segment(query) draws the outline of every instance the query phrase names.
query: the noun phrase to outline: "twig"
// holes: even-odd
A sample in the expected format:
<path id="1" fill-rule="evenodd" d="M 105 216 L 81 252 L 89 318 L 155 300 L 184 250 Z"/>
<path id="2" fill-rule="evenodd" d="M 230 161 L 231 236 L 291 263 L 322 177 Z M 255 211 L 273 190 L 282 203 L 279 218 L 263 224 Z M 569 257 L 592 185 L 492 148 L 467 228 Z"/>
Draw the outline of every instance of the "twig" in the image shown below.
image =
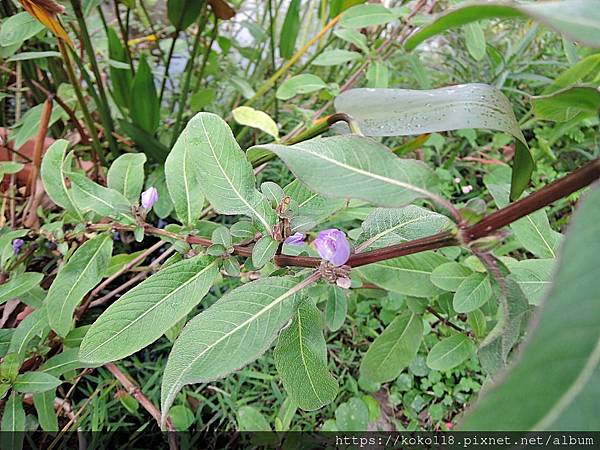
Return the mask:
<path id="1" fill-rule="evenodd" d="M 465 333 L 465 330 L 451 322 L 451 321 L 445 318 L 434 309 L 430 306 L 429 305 L 426 309 L 427 311 L 436 317 L 439 321 L 443 323 L 449 327 L 454 329 L 462 333 Z"/>
<path id="2" fill-rule="evenodd" d="M 160 427 L 161 422 L 161 412 L 141 391 L 138 385 L 132 381 L 128 375 L 127 375 L 113 363 L 108 363 L 103 366 L 114 376 L 130 395 L 134 397 L 147 412 L 155 419 Z M 170 418 L 167 418 L 165 424 L 168 431 L 175 431 L 175 429 Z"/>

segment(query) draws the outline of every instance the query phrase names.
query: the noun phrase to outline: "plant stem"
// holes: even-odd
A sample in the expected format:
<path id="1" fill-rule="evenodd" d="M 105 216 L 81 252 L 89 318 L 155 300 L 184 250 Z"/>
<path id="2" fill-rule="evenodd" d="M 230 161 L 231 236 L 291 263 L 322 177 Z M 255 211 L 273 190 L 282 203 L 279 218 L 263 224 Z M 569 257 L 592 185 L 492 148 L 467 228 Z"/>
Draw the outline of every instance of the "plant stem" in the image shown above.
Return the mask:
<path id="1" fill-rule="evenodd" d="M 88 130 L 88 135 L 92 141 L 92 147 L 100 161 L 106 166 L 108 165 L 104 154 L 104 150 L 101 145 L 98 139 L 93 121 L 89 111 L 78 81 L 76 77 L 72 62 L 70 58 L 67 50 L 63 42 L 59 38 L 58 43 L 60 52 L 65 62 L 65 66 L 69 80 L 74 90 L 83 115 L 84 121 Z"/>

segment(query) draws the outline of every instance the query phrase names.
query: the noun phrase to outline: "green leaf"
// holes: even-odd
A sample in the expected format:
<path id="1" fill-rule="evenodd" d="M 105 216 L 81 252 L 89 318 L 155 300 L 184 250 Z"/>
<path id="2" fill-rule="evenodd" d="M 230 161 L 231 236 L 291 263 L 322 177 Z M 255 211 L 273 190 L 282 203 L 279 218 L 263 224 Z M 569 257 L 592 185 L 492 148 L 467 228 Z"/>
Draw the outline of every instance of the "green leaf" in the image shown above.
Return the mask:
<path id="1" fill-rule="evenodd" d="M 453 309 L 458 313 L 467 313 L 479 308 L 485 304 L 492 295 L 492 291 L 489 279 L 487 274 L 475 273 L 470 275 L 461 282 L 454 295 L 453 302 Z"/>
<path id="2" fill-rule="evenodd" d="M 184 30 L 194 23 L 198 17 L 202 9 L 205 0 L 167 0 L 167 16 L 172 25 L 174 26 L 177 31 Z"/>
<path id="3" fill-rule="evenodd" d="M 417 254 L 410 255 L 383 261 L 356 268 L 355 270 L 368 281 L 384 289 L 406 295 L 417 297 L 431 297 L 444 292 L 435 286 L 431 281 L 431 274 L 436 267 L 449 261 L 446 258 L 430 251 Z"/>
<path id="4" fill-rule="evenodd" d="M 68 189 L 65 179 L 65 172 L 64 163 L 69 142 L 61 139 L 54 142 L 47 150 L 43 158 L 41 166 L 41 177 L 45 191 L 53 202 L 70 212 L 76 213 L 82 221 L 84 217 L 81 215 L 73 197 L 72 189 Z"/>
<path id="5" fill-rule="evenodd" d="M 48 292 L 45 302 L 50 326 L 59 335 L 63 337 L 72 329 L 73 313 L 83 298 L 91 289 L 95 287 L 102 278 L 111 257 L 113 245 L 112 236 L 104 233 L 86 242 L 74 252 L 66 264 L 61 267 Z"/>
<path id="6" fill-rule="evenodd" d="M 279 44 L 280 54 L 280 58 L 287 59 L 291 58 L 294 52 L 297 38 L 300 26 L 300 10 L 301 4 L 300 0 L 291 0 L 282 26 Z"/>
<path id="7" fill-rule="evenodd" d="M 596 0 L 561 0 L 557 1 L 519 3 L 510 1 L 506 2 L 482 2 L 466 4 L 457 7 L 441 15 L 409 37 L 405 43 L 405 48 L 410 51 L 425 40 L 449 29 L 467 24 L 476 21 L 493 18 L 531 18 L 566 36 L 571 39 L 593 47 L 600 47 L 600 35 L 598 31 L 600 27 L 600 14 Z"/>
<path id="8" fill-rule="evenodd" d="M 379 61 L 375 61 L 369 65 L 366 75 L 368 88 L 387 88 L 389 83 L 389 70 L 387 65 Z"/>
<path id="9" fill-rule="evenodd" d="M 597 238 L 597 226 L 600 221 L 600 190 L 596 187 L 585 196 L 571 221 L 554 276 L 552 285 L 531 323 L 527 341 L 511 368 L 481 395 L 475 408 L 465 416 L 461 426 L 462 430 L 501 430 L 538 431 L 597 430 L 597 416 L 585 414 L 597 408 L 597 395 L 600 359 L 600 311 L 598 307 L 598 292 L 600 288 L 600 279 L 596 270 L 600 243 Z M 501 414 L 509 410 L 512 414 Z"/>
<path id="10" fill-rule="evenodd" d="M 42 429 L 47 432 L 58 432 L 58 422 L 54 407 L 55 397 L 55 393 L 52 389 L 48 391 L 34 394 L 33 399 L 34 405 L 37 412 L 37 419 Z"/>
<path id="11" fill-rule="evenodd" d="M 149 134 L 154 134 L 159 126 L 160 116 L 160 109 L 152 72 L 143 53 L 139 61 L 137 70 L 133 80 L 130 94 L 131 98 L 130 107 L 130 115 L 133 123 L 141 128 Z"/>
<path id="12" fill-rule="evenodd" d="M 470 23 L 463 27 L 465 35 L 465 41 L 467 49 L 472 57 L 477 61 L 481 60 L 485 57 L 486 51 L 486 42 L 485 35 L 482 28 L 479 23 Z"/>
<path id="13" fill-rule="evenodd" d="M 15 174 L 19 172 L 25 167 L 24 164 L 11 161 L 1 161 L 0 164 L 0 177 L 4 178 L 4 175 L 9 174 Z M 1 97 L 0 100 L 1 102 Z"/>
<path id="14" fill-rule="evenodd" d="M 43 278 L 43 274 L 34 272 L 27 272 L 20 274 L 14 274 L 9 281 L 4 284 L 0 285 L 0 304 L 4 303 L 7 300 L 18 297 L 26 292 L 39 285 Z"/>
<path id="15" fill-rule="evenodd" d="M 341 328 L 345 320 L 347 312 L 348 306 L 347 290 L 341 288 L 332 284 L 328 290 L 328 296 L 326 302 L 325 316 L 327 327 L 333 332 Z"/>
<path id="16" fill-rule="evenodd" d="M 275 364 L 286 391 L 301 409 L 309 411 L 318 409 L 334 400 L 338 392 L 338 384 L 327 368 L 327 349 L 323 331 L 323 324 L 320 310 L 308 299 L 301 303 L 294 315 L 292 323 L 286 328 L 281 333 L 274 351 Z"/>
<path id="17" fill-rule="evenodd" d="M 265 352 L 276 337 L 278 332 L 292 317 L 299 298 L 297 294 L 303 285 L 288 277 L 258 279 L 257 280 L 230 291 L 209 308 L 198 315 L 187 324 L 176 341 L 171 352 L 164 372 L 161 390 L 161 409 L 164 419 L 177 394 L 185 384 L 207 382 L 221 378 L 253 361 Z"/>
<path id="18" fill-rule="evenodd" d="M 560 90 L 548 95 L 536 96 L 531 98 L 535 114 L 538 118 L 560 122 L 565 122 L 570 120 L 582 113 L 587 113 L 595 117 L 600 110 L 600 88 L 593 86 L 575 86 Z"/>
<path id="19" fill-rule="evenodd" d="M 544 89 L 543 94 L 547 95 L 552 93 L 579 83 L 587 79 L 591 82 L 600 67 L 600 53 L 587 56 L 563 72 L 555 79 L 553 83 Z"/>
<path id="20" fill-rule="evenodd" d="M 425 165 L 418 161 L 398 158 L 385 147 L 371 139 L 354 135 L 313 139 L 289 146 L 271 144 L 255 147 L 271 151 L 281 158 L 297 177 L 313 191 L 329 197 L 342 198 L 355 198 L 364 200 L 380 206 L 400 207 L 418 198 L 426 198 L 431 196 L 429 190 L 437 181 L 436 177 Z"/>
<path id="21" fill-rule="evenodd" d="M 407 241 L 421 238 L 435 234 L 449 227 L 452 223 L 447 217 L 418 206 L 410 205 L 400 208 L 378 208 L 369 214 L 361 226 L 362 230 L 356 242 L 356 253 L 392 245 Z"/>
<path id="22" fill-rule="evenodd" d="M 431 282 L 436 286 L 444 290 L 452 292 L 456 292 L 463 281 L 472 274 L 472 271 L 463 265 L 456 262 L 449 262 L 436 267 L 431 274 Z"/>
<path id="23" fill-rule="evenodd" d="M 319 66 L 333 66 L 348 63 L 353 61 L 357 61 L 362 59 L 362 54 L 352 51 L 340 49 L 335 49 L 322 52 L 312 61 L 312 65 Z"/>
<path id="24" fill-rule="evenodd" d="M 109 66 L 110 81 L 112 86 L 112 95 L 116 103 L 123 108 L 129 109 L 131 98 L 132 76 L 131 69 L 128 64 L 123 68 L 117 68 L 112 65 Z M 126 49 L 121 43 L 116 31 L 111 27 L 107 27 L 108 46 L 109 60 L 123 63 L 128 63 Z"/>
<path id="25" fill-rule="evenodd" d="M 119 125 L 123 130 L 145 154 L 152 158 L 156 161 L 161 163 L 164 162 L 167 156 L 169 149 L 150 133 L 137 125 L 123 120 L 119 120 Z"/>
<path id="26" fill-rule="evenodd" d="M 152 343 L 183 318 L 202 300 L 212 285 L 218 272 L 216 260 L 205 257 L 197 257 L 178 262 L 163 269 L 129 291 L 114 303 L 95 321 L 83 340 L 78 358 L 85 363 L 102 363 L 118 360 L 130 355 Z"/>
<path id="27" fill-rule="evenodd" d="M 20 122 L 14 127 L 9 135 L 9 139 L 14 140 L 13 147 L 18 149 L 22 146 L 29 140 L 35 137 L 38 132 L 43 106 L 41 103 L 29 109 L 23 116 Z M 62 108 L 53 108 L 48 125 L 50 127 L 60 119 L 68 117 Z"/>
<path id="28" fill-rule="evenodd" d="M 363 432 L 367 429 L 368 421 L 368 407 L 361 399 L 353 397 L 347 402 L 340 405 L 335 411 L 336 423 L 338 430 L 343 431 L 352 431 Z"/>
<path id="29" fill-rule="evenodd" d="M 514 163 L 511 198 L 516 200 L 526 187 L 534 168 L 534 163 L 509 101 L 497 88 L 484 84 L 473 83 L 430 90 L 380 89 L 354 89 L 344 92 L 335 99 L 335 110 L 351 115 L 365 135 L 374 136 L 418 135 L 426 133 L 472 128 L 490 129 L 512 134 L 517 140 L 516 151 Z"/>
<path id="30" fill-rule="evenodd" d="M 46 311 L 42 309 L 43 310 L 37 310 L 27 316 L 16 328 L 12 336 L 8 351 L 8 353 L 14 353 L 18 354 L 21 360 L 25 358 L 27 346 L 32 339 L 36 336 L 43 334 L 46 330 L 48 326 L 48 321 Z"/>
<path id="31" fill-rule="evenodd" d="M 61 381 L 57 378 L 47 373 L 39 372 L 28 372 L 18 375 L 13 386 L 17 392 L 26 393 L 38 393 L 53 390 L 61 384 Z"/>
<path id="32" fill-rule="evenodd" d="M 314 220 L 316 224 L 328 219 L 331 215 L 343 207 L 345 204 L 344 200 L 328 198 L 313 192 L 298 180 L 294 180 L 284 188 L 284 193 L 297 203 L 293 207 L 295 217 L 306 217 Z"/>
<path id="33" fill-rule="evenodd" d="M 386 24 L 387 23 L 396 19 L 397 17 L 391 10 L 380 4 L 365 4 L 354 6 L 345 11 L 340 22 L 341 26 L 349 28 L 362 28 Z"/>
<path id="34" fill-rule="evenodd" d="M 279 243 L 275 240 L 269 236 L 264 236 L 258 240 L 252 249 L 252 264 L 255 268 L 259 269 L 261 268 L 272 259 L 276 252 L 279 245 Z"/>
<path id="35" fill-rule="evenodd" d="M 30 52 L 22 52 L 18 54 L 14 55 L 7 59 L 8 62 L 22 61 L 29 60 L 41 59 L 53 57 L 59 57 L 61 56 L 60 52 L 52 51 L 34 51 Z"/>
<path id="36" fill-rule="evenodd" d="M 273 119 L 267 114 L 263 112 L 247 106 L 240 106 L 232 111 L 232 114 L 236 122 L 243 125 L 258 129 L 272 136 L 277 139 L 279 135 L 279 130 L 277 125 Z"/>
<path id="37" fill-rule="evenodd" d="M 131 202 L 139 201 L 140 196 L 144 183 L 144 165 L 147 159 L 144 154 L 129 153 L 122 155 L 115 160 L 108 171 L 107 178 L 107 187 L 120 193 Z"/>
<path id="38" fill-rule="evenodd" d="M 25 431 L 25 413 L 22 404 L 22 399 L 14 390 L 5 405 L 2 417 L 1 426 L 2 432 L 6 432 Z M 18 450 L 22 447 L 23 435 L 22 433 L 2 433 L 2 448 Z M 20 444 L 16 443 L 20 440 Z"/>
<path id="39" fill-rule="evenodd" d="M 542 258 L 555 258 L 562 238 L 561 234 L 554 231 L 551 227 L 545 210 L 542 209 L 512 223 L 510 227 L 519 241 L 525 249 Z M 501 209 L 509 204 L 508 172 L 505 167 L 498 167 L 489 174 L 484 177 L 484 183 L 490 192 L 497 206 Z"/>
<path id="40" fill-rule="evenodd" d="M 514 279 L 528 299 L 529 304 L 538 305 L 541 301 L 544 293 L 550 286 L 552 273 L 555 265 L 555 259 L 531 259 L 529 260 L 523 260 L 509 266 L 511 273 L 510 278 Z"/>
<path id="41" fill-rule="evenodd" d="M 6 354 L 8 350 L 12 336 L 14 332 L 14 329 L 0 329 L 0 357 L 4 357 Z"/>
<path id="42" fill-rule="evenodd" d="M 391 381 L 398 377 L 402 371 L 412 363 L 420 346 L 423 336 L 423 323 L 420 316 L 406 311 L 396 317 L 372 343 L 361 361 L 360 370 L 361 376 L 370 381 L 381 383 Z"/>
<path id="43" fill-rule="evenodd" d="M 356 30 L 352 29 L 338 29 L 334 31 L 334 35 L 339 38 L 354 45 L 358 48 L 365 53 L 369 53 L 369 49 L 367 43 L 367 39 L 365 35 Z"/>
<path id="44" fill-rule="evenodd" d="M 255 186 L 255 180 L 252 168 L 235 139 L 229 127 L 221 118 L 214 114 L 201 112 L 191 119 L 177 141 L 175 147 L 180 146 L 189 147 L 188 151 L 195 161 L 200 180 L 200 186 L 206 197 L 217 212 L 221 214 L 243 214 L 251 217 L 259 222 L 261 227 L 270 234 L 272 227 L 276 221 L 275 213 L 268 202 Z"/>
<path id="45" fill-rule="evenodd" d="M 315 75 L 311 74 L 300 74 L 292 77 L 284 81 L 279 87 L 276 92 L 276 98 L 283 100 L 288 100 L 297 95 L 311 93 L 326 88 L 327 84 L 322 79 Z"/>
<path id="46" fill-rule="evenodd" d="M 244 432 L 270 432 L 272 430 L 267 420 L 262 413 L 252 406 L 244 405 L 237 410 L 237 416 L 238 430 Z"/>
<path id="47" fill-rule="evenodd" d="M 44 29 L 44 25 L 39 22 L 32 16 L 28 13 L 23 11 L 6 18 L 3 21 L 0 30 L 0 41 L 3 47 L 7 47 L 15 45 L 21 46 L 23 42 L 32 37 Z"/>
<path id="48" fill-rule="evenodd" d="M 41 366 L 40 371 L 57 377 L 62 375 L 67 372 L 81 368 L 88 367 L 92 367 L 92 365 L 80 361 L 78 356 L 79 352 L 79 348 L 64 348 L 63 351 L 51 357 Z"/>
<path id="49" fill-rule="evenodd" d="M 80 173 L 71 172 L 68 175 L 72 183 L 72 187 L 73 197 L 79 209 L 83 211 L 92 211 L 104 217 L 108 216 L 125 223 L 136 223 L 131 212 L 132 206 L 128 199 L 119 192 L 115 190 L 101 186 Z"/>
<path id="50" fill-rule="evenodd" d="M 428 367 L 434 370 L 445 371 L 449 370 L 459 365 L 467 359 L 475 354 L 475 346 L 471 340 L 466 336 L 462 334 L 456 334 L 456 335 L 446 338 L 436 344 L 429 353 L 426 361 Z"/>

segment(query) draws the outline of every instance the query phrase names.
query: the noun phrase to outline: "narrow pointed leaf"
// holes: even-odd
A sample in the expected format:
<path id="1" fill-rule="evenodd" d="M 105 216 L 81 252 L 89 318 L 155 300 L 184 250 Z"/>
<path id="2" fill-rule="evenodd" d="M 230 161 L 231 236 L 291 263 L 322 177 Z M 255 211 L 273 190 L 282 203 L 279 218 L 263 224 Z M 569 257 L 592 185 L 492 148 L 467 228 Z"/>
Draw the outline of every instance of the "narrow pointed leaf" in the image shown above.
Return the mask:
<path id="1" fill-rule="evenodd" d="M 586 113 L 595 117 L 600 110 L 600 89 L 594 86 L 573 86 L 552 93 L 547 95 L 536 96 L 531 99 L 536 116 L 543 119 L 552 120 L 558 122 L 565 122 L 570 120 L 582 113 Z"/>
<path id="2" fill-rule="evenodd" d="M 534 163 L 525 139 L 518 125 L 510 102 L 497 88 L 484 84 L 474 83 L 427 90 L 383 89 L 354 89 L 346 91 L 335 99 L 335 110 L 351 115 L 358 123 L 359 127 L 364 134 L 370 136 L 387 136 L 412 135 L 469 128 L 479 128 L 500 131 L 513 135 L 516 139 L 516 150 L 514 162 L 511 198 L 517 199 L 526 187 L 534 168 Z"/>
<path id="3" fill-rule="evenodd" d="M 332 284 L 328 289 L 329 294 L 326 301 L 326 305 L 325 314 L 327 327 L 332 331 L 336 331 L 342 327 L 346 317 L 348 306 L 347 290 L 341 288 Z"/>
<path id="4" fill-rule="evenodd" d="M 54 405 L 56 393 L 52 390 L 47 390 L 49 391 L 34 394 L 33 399 L 34 405 L 36 409 L 38 421 L 42 429 L 47 432 L 58 432 L 58 425 L 57 414 L 56 416 Z"/>
<path id="5" fill-rule="evenodd" d="M 25 393 L 38 393 L 53 390 L 61 384 L 61 381 L 57 378 L 47 373 L 39 372 L 27 372 L 20 375 L 16 378 L 13 388 L 18 392 Z"/>
<path id="6" fill-rule="evenodd" d="M 292 323 L 286 328 L 281 333 L 274 351 L 275 364 L 287 393 L 298 405 L 301 409 L 310 411 L 318 409 L 334 400 L 338 391 L 338 384 L 327 368 L 327 349 L 323 331 L 321 311 L 308 299 L 301 303 L 294 315 Z"/>
<path id="7" fill-rule="evenodd" d="M 297 293 L 303 285 L 288 277 L 267 278 L 249 283 L 229 292 L 214 304 L 189 322 L 181 333 L 173 347 L 164 372 L 161 390 L 161 409 L 163 416 L 163 422 L 177 394 L 186 384 L 212 381 L 221 378 L 255 360 L 267 350 L 280 330 L 292 317 L 298 301 Z"/>
<path id="8" fill-rule="evenodd" d="M 9 281 L 2 285 L 0 285 L 0 304 L 6 301 L 19 296 L 39 285 L 43 278 L 43 274 L 34 272 L 26 272 L 18 275 L 13 274 L 13 276 Z"/>
<path id="9" fill-rule="evenodd" d="M 27 316 L 18 326 L 13 332 L 7 354 L 8 353 L 17 353 L 21 359 L 24 359 L 26 354 L 27 346 L 34 337 L 42 334 L 48 328 L 48 319 L 45 310 L 37 310 Z"/>
<path id="10" fill-rule="evenodd" d="M 50 288 L 45 303 L 50 325 L 53 330 L 63 337 L 69 332 L 72 326 L 74 311 L 86 294 L 102 279 L 111 257 L 113 245 L 112 236 L 106 233 L 86 242 L 74 253 L 66 264 L 62 266 Z"/>
<path id="11" fill-rule="evenodd" d="M 53 202 L 60 206 L 68 211 L 78 214 L 79 218 L 83 219 L 73 196 L 72 190 L 68 188 L 65 179 L 64 161 L 69 142 L 61 139 L 53 143 L 46 152 L 42 161 L 41 168 L 41 178 L 46 192 Z"/>
<path id="12" fill-rule="evenodd" d="M 140 194 L 144 184 L 144 165 L 147 159 L 145 155 L 140 153 L 128 153 L 121 156 L 114 161 L 108 171 L 107 178 L 107 187 L 120 193 L 131 202 L 139 201 Z"/>
<path id="13" fill-rule="evenodd" d="M 218 213 L 235 215 L 240 214 L 250 216 L 259 223 L 261 227 L 269 233 L 276 220 L 275 213 L 263 195 L 256 189 L 253 171 L 251 166 L 235 139 L 229 127 L 221 118 L 214 114 L 201 112 L 191 119 L 178 139 L 174 149 L 181 145 L 187 148 L 196 164 L 200 180 L 200 186 L 207 198 Z"/>
<path id="14" fill-rule="evenodd" d="M 131 90 L 130 113 L 133 123 L 145 131 L 150 134 L 154 134 L 158 127 L 160 120 L 160 107 L 154 81 L 154 77 L 144 54 L 142 54 L 132 84 Z"/>
<path id="15" fill-rule="evenodd" d="M 1 430 L 8 433 L 2 433 L 2 448 L 19 449 L 21 448 L 23 439 L 23 433 L 13 433 L 25 431 L 25 413 L 22 404 L 22 398 L 17 393 L 13 391 L 4 407 L 1 424 Z M 17 445 L 19 441 L 21 445 Z"/>
<path id="16" fill-rule="evenodd" d="M 297 38 L 300 26 L 300 8 L 301 4 L 300 0 L 292 0 L 289 4 L 281 30 L 279 46 L 280 52 L 280 57 L 284 59 L 288 59 L 292 57 L 294 52 Z"/>
<path id="17" fill-rule="evenodd" d="M 325 196 L 340 198 L 355 198 L 364 200 L 380 206 L 400 207 L 418 198 L 427 198 L 432 194 L 428 191 L 435 186 L 437 180 L 433 174 L 425 165 L 418 161 L 398 158 L 385 147 L 371 139 L 358 136 L 337 136 L 333 137 L 313 139 L 289 146 L 271 144 L 257 147 L 271 151 L 281 158 L 296 176 L 312 190 Z"/>
<path id="18" fill-rule="evenodd" d="M 212 285 L 218 272 L 217 263 L 210 257 L 195 257 L 166 267 L 129 291 L 107 309 L 93 324 L 83 339 L 78 357 L 82 362 L 98 364 L 121 359 L 134 353 L 155 341 L 187 315 L 204 297 Z"/>
<path id="19" fill-rule="evenodd" d="M 409 366 L 415 357 L 423 337 L 423 322 L 419 315 L 406 311 L 395 318 L 382 333 L 372 343 L 361 361 L 360 370 L 361 376 L 370 381 L 380 383 L 393 380 L 399 376 L 403 369 Z"/>
<path id="20" fill-rule="evenodd" d="M 483 393 L 474 409 L 464 417 L 461 428 L 465 430 L 540 431 L 597 430 L 597 416 L 585 414 L 597 408 L 597 392 L 600 369 L 600 311 L 598 300 L 600 281 L 597 264 L 600 244 L 597 238 L 597 228 L 600 221 L 600 190 L 596 187 L 584 197 L 570 224 L 553 279 L 552 285 L 531 323 L 527 341 L 511 368 Z"/>

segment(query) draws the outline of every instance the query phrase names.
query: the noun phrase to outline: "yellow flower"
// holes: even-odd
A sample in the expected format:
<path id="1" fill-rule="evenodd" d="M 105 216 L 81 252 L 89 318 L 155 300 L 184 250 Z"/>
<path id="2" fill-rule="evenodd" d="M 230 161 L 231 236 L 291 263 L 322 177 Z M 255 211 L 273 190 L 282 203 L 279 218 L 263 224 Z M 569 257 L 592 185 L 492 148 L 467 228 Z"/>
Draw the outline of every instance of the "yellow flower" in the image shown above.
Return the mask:
<path id="1" fill-rule="evenodd" d="M 66 31 L 60 22 L 58 15 L 64 12 L 64 7 L 52 0 L 19 0 L 26 11 L 40 22 L 52 32 L 57 38 L 62 40 L 71 46 L 74 46 Z"/>

